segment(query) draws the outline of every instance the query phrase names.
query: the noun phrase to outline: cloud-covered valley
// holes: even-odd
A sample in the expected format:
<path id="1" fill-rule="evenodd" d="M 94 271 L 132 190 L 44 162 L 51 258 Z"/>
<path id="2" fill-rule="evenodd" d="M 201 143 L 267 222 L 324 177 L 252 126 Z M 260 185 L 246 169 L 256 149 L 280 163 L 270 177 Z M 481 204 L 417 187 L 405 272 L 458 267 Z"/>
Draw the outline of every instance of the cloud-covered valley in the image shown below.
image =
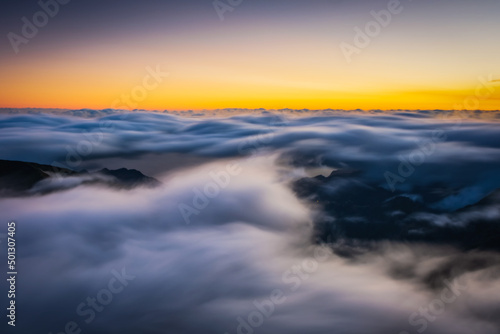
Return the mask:
<path id="1" fill-rule="evenodd" d="M 337 113 L 299 116 L 290 114 L 265 112 L 219 117 L 188 117 L 176 114 L 144 113 L 99 114 L 87 117 L 53 113 L 0 115 L 0 159 L 54 166 L 54 170 L 26 194 L 0 197 L 0 221 L 16 221 L 18 258 L 18 329 L 20 333 L 80 333 L 228 333 L 355 333 L 500 334 L 500 249 L 498 245 L 500 238 L 500 123 L 477 118 L 445 118 L 427 113 Z M 154 186 L 115 187 L 104 182 L 84 182 L 88 177 L 103 178 L 102 169 L 134 168 L 160 182 Z M 60 175 L 55 167 L 97 174 Z M 7 258 L 3 245 L 0 255 Z M 38 192 L 50 186 L 50 192 Z M 4 280 L 0 289 L 8 289 Z"/>

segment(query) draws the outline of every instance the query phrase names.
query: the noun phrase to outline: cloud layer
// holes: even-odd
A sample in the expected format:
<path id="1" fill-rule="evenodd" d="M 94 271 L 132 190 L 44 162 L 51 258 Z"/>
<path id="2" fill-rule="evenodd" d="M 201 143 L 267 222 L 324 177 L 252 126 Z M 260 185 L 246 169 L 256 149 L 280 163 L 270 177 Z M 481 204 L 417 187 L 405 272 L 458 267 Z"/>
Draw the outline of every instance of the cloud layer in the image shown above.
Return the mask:
<path id="1" fill-rule="evenodd" d="M 318 333 L 407 333 L 494 334 L 500 332 L 499 255 L 494 251 L 463 251 L 450 244 L 413 243 L 375 240 L 335 239 L 322 246 L 317 240 L 317 217 L 340 219 L 293 191 L 292 183 L 321 168 L 356 171 L 350 179 L 335 178 L 323 188 L 332 196 L 351 187 L 379 187 L 390 193 L 386 171 L 406 179 L 397 183 L 395 195 L 426 204 L 413 214 L 412 219 L 426 220 L 437 226 L 472 221 L 478 214 L 498 223 L 497 197 L 484 198 L 500 186 L 499 170 L 500 160 L 500 125 L 472 119 L 461 123 L 414 114 L 371 115 L 343 114 L 299 118 L 265 113 L 258 116 L 241 115 L 224 118 L 185 118 L 177 115 L 137 113 L 86 119 L 59 115 L 13 115 L 0 117 L 0 158 L 66 166 L 73 168 L 101 167 L 105 163 L 157 164 L 156 175 L 162 183 L 159 187 L 122 190 L 87 184 L 42 196 L 0 200 L 0 221 L 17 221 L 19 273 L 18 280 L 18 328 L 20 332 L 59 333 L 74 322 L 85 333 Z M 431 151 L 411 175 L 401 176 L 399 156 L 409 157 L 424 146 Z M 442 194 L 426 193 L 418 189 L 439 183 Z M 473 213 L 462 207 L 483 200 Z M 438 131 L 441 139 L 432 141 Z"/>

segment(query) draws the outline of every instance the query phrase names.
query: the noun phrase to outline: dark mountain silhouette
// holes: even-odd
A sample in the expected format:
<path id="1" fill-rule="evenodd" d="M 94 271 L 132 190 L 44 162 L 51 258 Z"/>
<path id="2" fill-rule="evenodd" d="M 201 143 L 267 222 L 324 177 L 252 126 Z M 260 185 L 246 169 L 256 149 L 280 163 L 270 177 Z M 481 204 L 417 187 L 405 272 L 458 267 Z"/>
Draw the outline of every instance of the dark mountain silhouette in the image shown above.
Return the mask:
<path id="1" fill-rule="evenodd" d="M 392 192 L 376 184 L 371 184 L 363 181 L 358 172 L 346 170 L 344 171 L 335 171 L 328 177 L 320 176 L 299 179 L 291 185 L 297 195 L 315 205 L 321 213 L 315 218 L 316 236 L 319 242 L 340 240 L 349 242 L 370 244 L 370 242 L 385 240 L 389 241 L 424 242 L 453 245 L 463 249 L 491 249 L 500 250 L 500 221 L 488 218 L 476 213 L 481 212 L 492 206 L 500 207 L 500 190 L 495 191 L 477 203 L 451 213 L 438 210 L 433 204 L 454 192 L 443 185 L 434 185 L 413 189 L 411 194 Z M 442 224 L 437 217 L 445 217 L 451 220 L 451 224 Z M 460 221 L 460 214 L 464 214 L 468 217 L 466 222 Z"/>
<path id="2" fill-rule="evenodd" d="M 117 179 L 120 185 L 129 188 L 133 188 L 137 186 L 145 185 L 146 186 L 150 186 L 154 187 L 159 185 L 160 183 L 159 181 L 151 177 L 146 176 L 139 171 L 134 169 L 129 169 L 123 168 L 116 170 L 111 170 L 104 168 L 98 172 L 104 175 L 112 176 Z"/>
<path id="3" fill-rule="evenodd" d="M 15 161 L 0 160 L 0 191 L 19 192 L 27 191 L 40 181 L 50 177 L 50 173 L 55 173 L 66 176 L 77 175 L 77 172 L 67 169 L 27 162 Z"/>
<path id="4" fill-rule="evenodd" d="M 147 176 L 136 170 L 123 168 L 116 170 L 103 169 L 97 172 L 79 171 L 28 162 L 16 161 L 0 160 L 0 196 L 18 196 L 36 193 L 43 193 L 57 191 L 59 187 L 46 187 L 39 190 L 35 189 L 35 185 L 40 185 L 42 181 L 46 182 L 51 180 L 51 178 L 59 180 L 70 177 L 82 177 L 82 182 L 75 185 L 84 184 L 103 184 L 109 186 L 120 188 L 129 189 L 139 186 L 156 187 L 161 183 L 153 178 Z"/>

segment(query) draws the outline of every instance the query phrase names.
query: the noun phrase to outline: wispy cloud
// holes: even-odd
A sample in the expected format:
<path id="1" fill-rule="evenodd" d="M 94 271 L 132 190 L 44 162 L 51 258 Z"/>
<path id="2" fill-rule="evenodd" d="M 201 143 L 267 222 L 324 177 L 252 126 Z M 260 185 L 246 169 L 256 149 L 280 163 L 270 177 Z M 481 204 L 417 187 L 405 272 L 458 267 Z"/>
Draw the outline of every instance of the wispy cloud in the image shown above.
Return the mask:
<path id="1" fill-rule="evenodd" d="M 417 328 L 407 319 L 421 307 L 432 304 L 452 277 L 465 280 L 467 290 L 429 325 L 425 333 L 498 333 L 500 310 L 490 307 L 499 303 L 498 255 L 487 252 L 466 253 L 448 245 L 399 242 L 373 241 L 366 245 L 354 241 L 342 247 L 332 246 L 333 254 L 324 262 L 312 262 L 317 232 L 316 217 L 325 215 L 318 206 L 296 197 L 289 182 L 305 175 L 308 168 L 347 168 L 360 171 L 349 184 L 342 186 L 334 180 L 320 189 L 326 193 L 343 191 L 352 185 L 367 193 L 369 184 L 385 184 L 384 170 L 399 168 L 400 160 L 436 130 L 445 130 L 448 140 L 437 143 L 432 155 L 405 184 L 411 197 L 411 190 L 438 183 L 445 195 L 428 195 L 447 209 L 470 203 L 468 199 L 500 185 L 500 129 L 497 122 L 473 119 L 456 128 L 454 122 L 430 117 L 431 112 L 307 113 L 289 110 L 287 114 L 263 112 L 214 118 L 155 113 L 103 114 L 86 112 L 81 116 L 34 114 L 0 115 L 0 158 L 48 163 L 55 160 L 64 162 L 68 154 L 78 154 L 87 168 L 113 163 L 132 168 L 138 163 L 160 167 L 175 163 L 178 168 L 159 169 L 160 187 L 124 191 L 102 186 L 80 185 L 71 189 L 36 197 L 3 198 L 0 202 L 0 221 L 16 220 L 19 224 L 18 243 L 22 250 L 17 257 L 25 268 L 21 277 L 24 288 L 16 300 L 31 321 L 19 321 L 20 332 L 60 332 L 69 321 L 74 321 L 85 331 L 95 333 L 228 333 L 237 333 L 242 319 L 251 325 L 258 322 L 257 305 L 267 305 L 273 291 L 279 290 L 287 300 L 274 306 L 273 313 L 258 329 L 258 333 L 387 333 L 414 332 Z M 97 296 L 100 305 L 108 301 L 102 289 L 109 281 L 112 269 L 125 268 L 135 281 L 90 322 L 74 310 L 89 296 Z M 454 231 L 472 220 L 498 221 L 498 211 L 489 204 L 460 214 L 419 215 L 411 222 L 424 221 L 428 230 L 455 222 Z M 376 221 L 357 219 L 373 200 L 372 196 L 349 219 L 349 226 L 366 226 L 364 232 L 384 230 Z M 228 163 L 238 163 L 243 171 L 217 190 L 213 176 L 226 170 Z M 209 204 L 187 225 L 178 207 L 179 202 L 198 208 L 204 197 L 210 197 Z M 98 130 L 102 137 L 86 155 L 86 144 Z M 474 193 L 454 189 L 474 186 Z M 195 163 L 178 161 L 195 156 Z M 59 310 L 48 317 L 43 310 Z M 113 126 L 101 128 L 102 120 Z M 346 196 L 339 199 L 347 202 L 352 199 Z"/>

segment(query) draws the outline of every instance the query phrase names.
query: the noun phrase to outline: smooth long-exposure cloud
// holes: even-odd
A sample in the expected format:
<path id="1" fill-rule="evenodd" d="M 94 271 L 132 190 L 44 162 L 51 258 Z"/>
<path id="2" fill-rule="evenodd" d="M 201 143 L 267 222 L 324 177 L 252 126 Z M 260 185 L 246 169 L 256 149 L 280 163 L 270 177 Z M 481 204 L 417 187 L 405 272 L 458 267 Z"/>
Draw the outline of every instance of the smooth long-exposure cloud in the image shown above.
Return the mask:
<path id="1" fill-rule="evenodd" d="M 178 213 L 175 203 L 189 199 L 190 187 L 202 188 L 210 181 L 209 172 L 222 167 L 217 164 L 183 172 L 164 179 L 164 186 L 156 189 L 140 189 L 124 192 L 101 187 L 86 186 L 37 198 L 6 199 L 0 203 L 3 218 L 16 216 L 22 243 L 19 251 L 24 274 L 20 275 L 19 286 L 23 288 L 18 299 L 20 311 L 30 315 L 31 321 L 22 325 L 26 330 L 40 332 L 61 330 L 68 321 L 75 321 L 86 331 L 94 333 L 122 332 L 167 333 L 204 331 L 211 333 L 237 332 L 239 316 L 245 319 L 255 310 L 254 302 L 265 302 L 275 289 L 282 291 L 285 299 L 255 332 L 269 333 L 283 331 L 298 333 L 308 330 L 319 333 L 330 331 L 346 333 L 370 332 L 374 333 L 397 332 L 408 327 L 407 319 L 418 307 L 427 305 L 435 295 L 419 283 L 409 290 L 407 281 L 392 278 L 384 268 L 392 265 L 393 261 L 409 264 L 417 257 L 420 264 L 414 271 L 432 272 L 443 262 L 454 257 L 457 251 L 428 249 L 412 250 L 404 246 L 386 246 L 383 259 L 375 253 L 365 255 L 364 261 L 354 265 L 329 253 L 322 254 L 326 260 L 309 265 L 306 261 L 315 258 L 311 238 L 310 212 L 279 179 L 270 162 L 266 162 L 259 161 L 241 162 L 245 174 L 235 178 L 219 197 L 214 198 L 197 223 L 187 226 Z M 481 281 L 498 286 L 489 265 L 480 277 L 465 276 L 467 288 L 430 329 L 428 333 L 467 333 L 474 328 L 481 328 L 482 333 L 495 333 L 495 324 L 472 316 L 476 310 L 491 303 L 491 297 L 479 297 L 486 290 Z M 77 307 L 106 287 L 114 269 L 120 272 L 123 268 L 133 279 L 122 293 L 115 295 L 112 302 L 95 315 L 95 320 L 87 324 L 87 307 L 77 312 Z M 45 310 L 58 310 L 48 317 Z M 464 313 L 473 317 L 465 321 L 462 317 Z M 466 306 L 472 299 L 474 306 Z"/>
<path id="2" fill-rule="evenodd" d="M 55 184 L 71 184 L 71 188 L 41 195 L 0 199 L 0 220 L 17 222 L 19 272 L 17 301 L 20 333 L 61 333 L 70 324 L 87 333 L 316 333 L 426 333 L 433 334 L 500 333 L 499 255 L 495 247 L 473 247 L 462 242 L 467 228 L 498 225 L 500 144 L 490 138 L 500 137 L 499 124 L 467 119 L 460 123 L 419 114 L 377 114 L 361 116 L 347 113 L 301 117 L 264 113 L 260 116 L 238 115 L 211 119 L 155 113 L 131 113 L 89 118 L 54 115 L 4 115 L 0 117 L 0 158 L 62 165 L 72 169 L 103 168 L 106 161 L 130 168 L 137 164 L 159 164 L 154 176 L 162 183 L 157 186 L 121 189 L 102 184 L 73 183 L 73 179 L 64 177 Z M 433 143 L 432 150 L 410 175 L 400 176 L 401 155 L 408 162 L 421 143 L 430 140 L 435 130 L 447 135 Z M 386 171 L 404 178 L 393 193 L 387 183 Z M 177 157 L 183 162 L 193 157 L 204 163 L 181 163 L 170 169 L 168 160 Z M 431 236 L 444 233 L 450 238 L 431 240 Z M 321 168 L 326 176 L 313 178 Z M 36 186 L 52 185 L 52 179 Z"/>

